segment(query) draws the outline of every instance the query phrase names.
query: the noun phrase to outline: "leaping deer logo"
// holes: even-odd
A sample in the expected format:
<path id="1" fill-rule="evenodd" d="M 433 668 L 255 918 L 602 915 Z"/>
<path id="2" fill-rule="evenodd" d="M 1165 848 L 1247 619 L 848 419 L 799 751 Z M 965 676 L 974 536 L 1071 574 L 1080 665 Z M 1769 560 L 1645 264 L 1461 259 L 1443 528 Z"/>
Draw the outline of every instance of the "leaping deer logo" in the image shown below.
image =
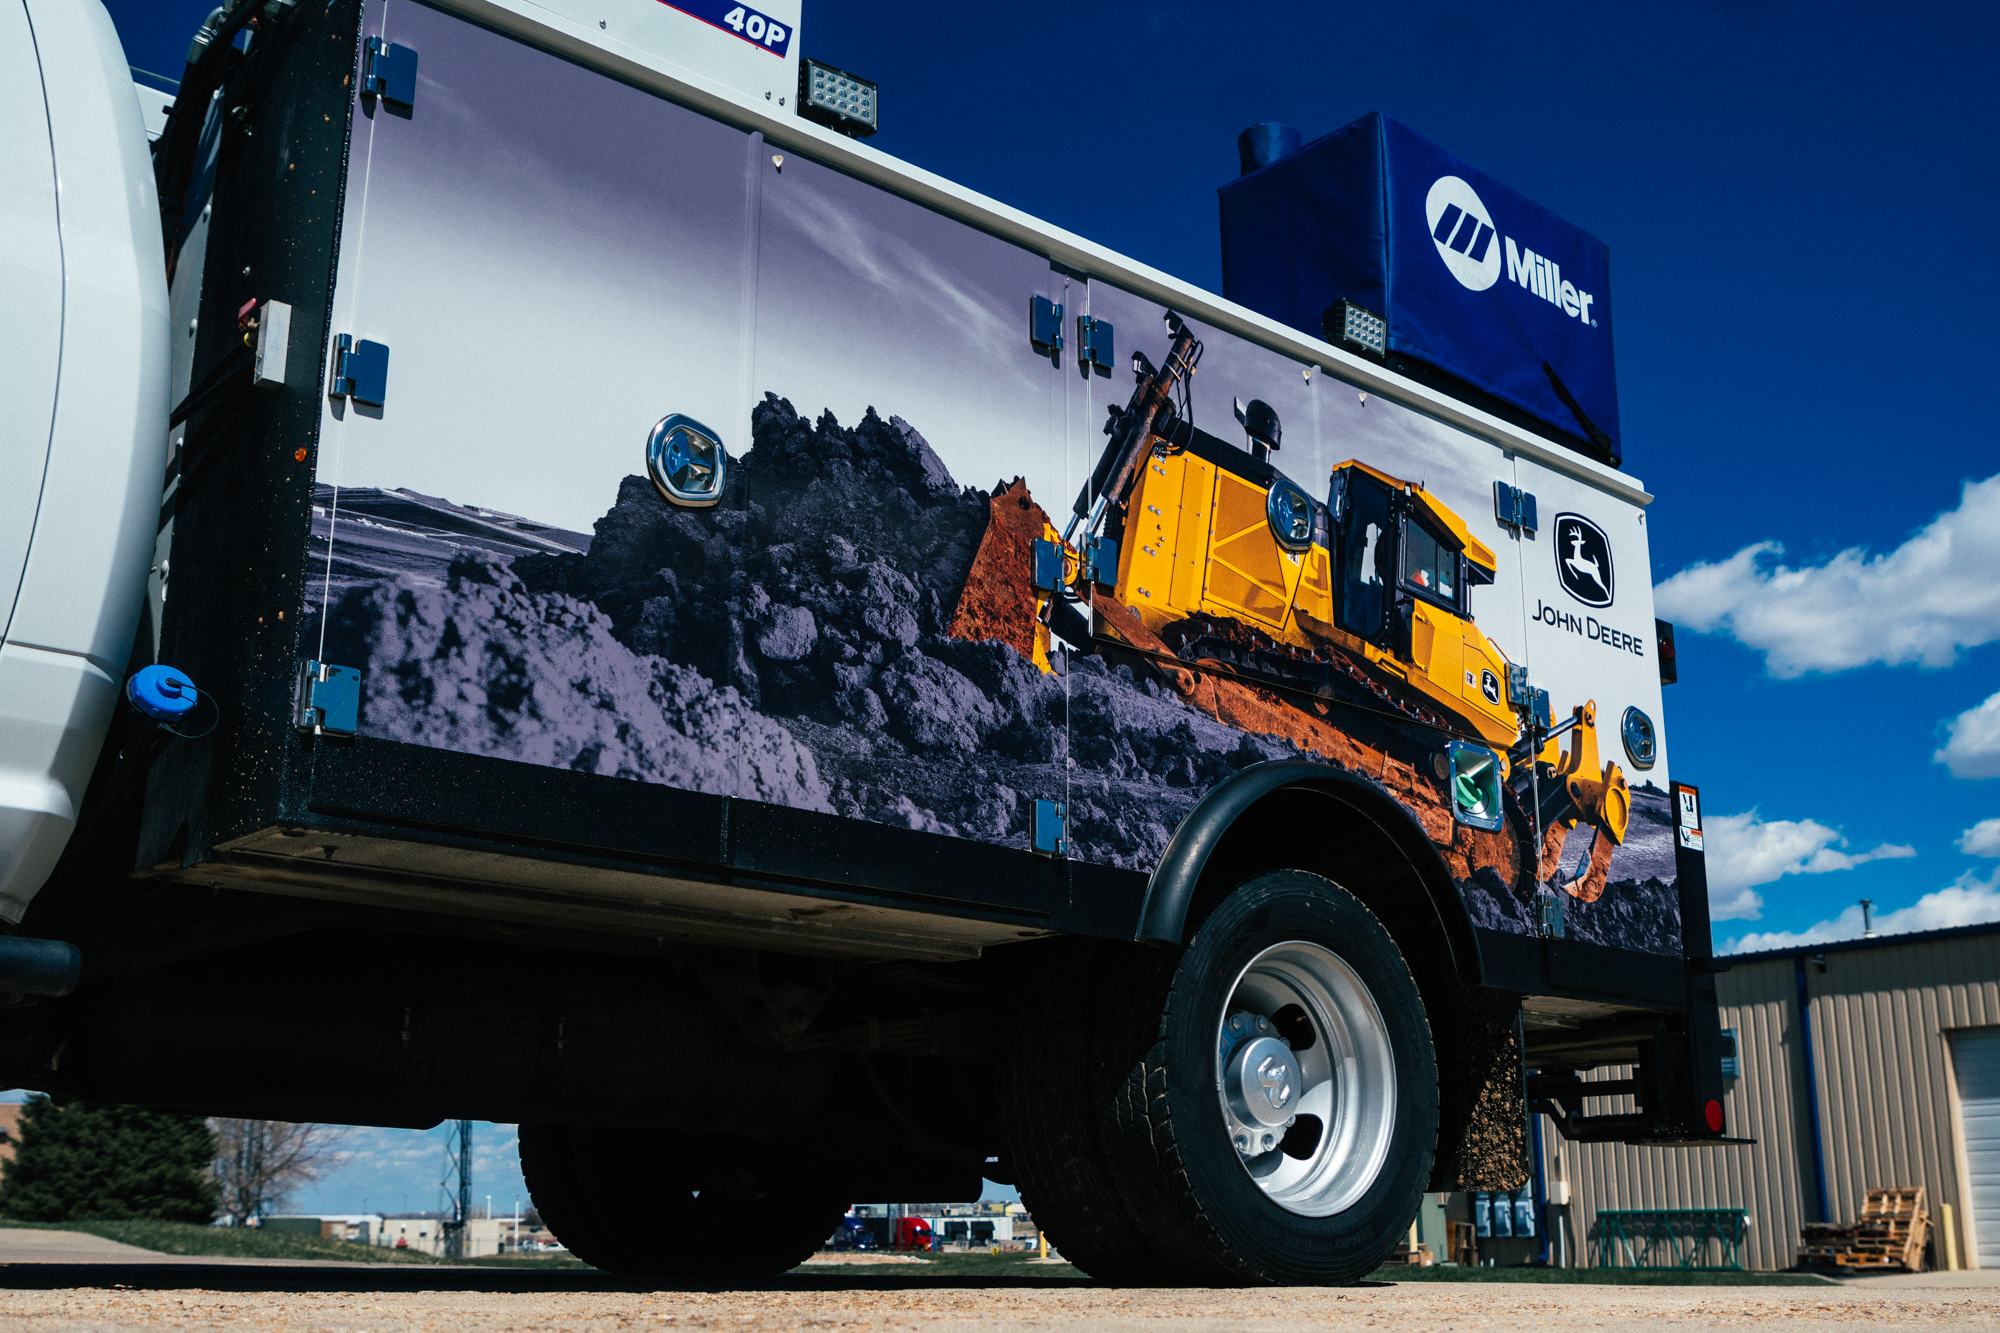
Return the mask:
<path id="1" fill-rule="evenodd" d="M 1571 552 L 1564 560 L 1565 565 L 1580 576 L 1590 579 L 1600 592 L 1607 591 L 1601 568 L 1596 558 L 1586 558 L 1583 552 L 1583 535 L 1580 528 L 1571 528 L 1570 533 Z"/>
<path id="2" fill-rule="evenodd" d="M 1587 606 L 1605 608 L 1613 602 L 1613 576 L 1609 541 L 1600 527 L 1580 515 L 1560 514 L 1556 522 L 1556 564 L 1561 583 L 1570 595 Z"/>

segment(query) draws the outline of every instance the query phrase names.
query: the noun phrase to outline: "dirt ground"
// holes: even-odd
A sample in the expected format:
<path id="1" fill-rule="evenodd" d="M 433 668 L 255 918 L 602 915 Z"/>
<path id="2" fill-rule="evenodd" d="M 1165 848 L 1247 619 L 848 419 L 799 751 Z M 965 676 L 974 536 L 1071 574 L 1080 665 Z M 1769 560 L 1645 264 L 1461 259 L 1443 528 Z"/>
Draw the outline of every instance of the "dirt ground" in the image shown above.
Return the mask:
<path id="1" fill-rule="evenodd" d="M 177 1260 L 79 1236 L 50 1237 L 44 1245 L 13 1239 L 0 1259 L 0 1333 L 144 1329 L 260 1329 L 322 1333 L 560 1333 L 652 1329 L 898 1333 L 904 1330 L 1027 1333 L 1079 1330 L 1157 1333 L 1280 1333 L 1309 1329 L 1455 1330 L 1532 1329 L 1541 1332 L 1637 1333 L 1642 1329 L 1877 1329 L 1887 1327 L 2000 1330 L 2000 1288 L 1985 1274 L 1950 1274 L 1865 1285 L 1680 1287 L 1425 1281 L 1334 1289 L 1232 1291 L 1110 1289 L 1029 1275 L 980 1281 L 940 1280 L 916 1266 L 818 1267 L 745 1290 L 653 1290 L 586 1271 L 361 1266 Z"/>

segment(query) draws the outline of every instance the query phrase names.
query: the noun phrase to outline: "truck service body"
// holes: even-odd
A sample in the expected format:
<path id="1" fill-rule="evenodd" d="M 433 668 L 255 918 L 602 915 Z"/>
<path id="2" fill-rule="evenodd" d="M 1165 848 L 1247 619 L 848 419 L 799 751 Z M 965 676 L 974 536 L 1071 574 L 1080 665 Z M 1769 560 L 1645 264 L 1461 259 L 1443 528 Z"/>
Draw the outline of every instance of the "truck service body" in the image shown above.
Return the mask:
<path id="1" fill-rule="evenodd" d="M 801 60 L 797 8 L 498 0 L 260 0 L 218 10 L 199 39 L 150 169 L 124 165 L 160 231 L 132 238 L 123 340 L 101 378 L 130 396 L 118 478 L 168 462 L 164 507 L 33 527 L 19 605 L 72 546 L 117 551 L 88 597 L 116 608 L 90 667 L 136 702 L 67 713 L 68 765 L 41 762 L 41 815 L 11 804 L 0 1057 L 18 1085 L 225 1114 L 418 1126 L 461 1116 L 517 1121 L 535 1202 L 579 1255 L 621 1272 L 775 1272 L 831 1232 L 850 1197 L 976 1198 L 981 1176 L 1014 1181 L 1063 1252 L 1107 1280 L 1326 1281 L 1356 1278 L 1400 1238 L 1424 1188 L 1519 1188 L 1529 1104 L 1578 1137 L 1713 1143 L 1724 1130 L 1697 791 L 1669 780 L 1642 485 L 1607 461 L 1608 364 L 1546 376 L 1584 432 L 1551 418 L 1534 380 L 1485 375 L 1434 337 L 1355 351 L 1317 336 L 1293 307 L 1234 305 L 916 169 L 796 113 L 822 67 Z M 1502 264 L 1468 187 L 1424 226 L 1443 256 Z M 27 0 L 34 31 L 64 23 L 116 45 L 96 0 Z M 308 1005 L 245 1005 L 227 982 L 281 976 Z M 133 158 L 139 123 L 120 111 L 100 150 Z M 500 967 L 518 1002 L 496 1011 L 471 985 Z M 1357 299 L 1360 289 L 1295 292 L 1298 310 Z M 1551 266 L 1551 318 L 1582 323 Z M 1608 350 L 1608 267 L 1589 278 Z M 1579 1074 L 1616 1062 L 1638 1073 L 1592 1089 Z M 68 463 L 58 414 L 45 492 Z"/>

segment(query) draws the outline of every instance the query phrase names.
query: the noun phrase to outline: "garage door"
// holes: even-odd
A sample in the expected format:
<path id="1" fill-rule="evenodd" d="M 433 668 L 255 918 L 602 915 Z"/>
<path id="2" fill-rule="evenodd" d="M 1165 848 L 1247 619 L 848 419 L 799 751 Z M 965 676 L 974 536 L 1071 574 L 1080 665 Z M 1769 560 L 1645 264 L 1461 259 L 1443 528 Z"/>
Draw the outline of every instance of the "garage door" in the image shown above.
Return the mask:
<path id="1" fill-rule="evenodd" d="M 1971 1196 L 1972 1231 L 1980 1268 L 2000 1269 L 2000 1030 L 1954 1036 L 1952 1046 Z"/>

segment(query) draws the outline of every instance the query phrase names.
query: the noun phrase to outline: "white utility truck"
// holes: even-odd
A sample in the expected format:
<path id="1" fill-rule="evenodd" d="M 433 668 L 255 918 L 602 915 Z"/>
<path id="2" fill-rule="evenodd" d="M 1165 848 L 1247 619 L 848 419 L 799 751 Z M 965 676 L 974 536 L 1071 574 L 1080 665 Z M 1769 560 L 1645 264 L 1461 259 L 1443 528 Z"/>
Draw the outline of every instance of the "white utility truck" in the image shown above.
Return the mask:
<path id="1" fill-rule="evenodd" d="M 1222 188 L 1225 295 L 1210 294 L 874 150 L 876 86 L 802 55 L 800 0 L 230 0 L 195 33 L 178 94 L 137 93 L 99 0 L 0 3 L 0 284 L 0 921 L 0 1085 L 222 1115 L 420 1127 L 451 1117 L 520 1121 L 524 1172 L 543 1216 L 576 1254 L 614 1272 L 715 1276 L 781 1272 L 823 1240 L 853 1198 L 975 1200 L 982 1177 L 1012 1182 L 1064 1255 L 1119 1282 L 1318 1283 L 1355 1280 L 1402 1240 L 1424 1190 L 1522 1188 L 1531 1107 L 1574 1138 L 1722 1142 L 1719 1054 L 1697 791 L 1670 778 L 1661 706 L 1672 632 L 1652 617 L 1644 486 L 1621 467 L 1605 247 L 1396 123 L 1372 115 L 1308 145 L 1276 125 L 1245 132 L 1242 175 Z"/>

